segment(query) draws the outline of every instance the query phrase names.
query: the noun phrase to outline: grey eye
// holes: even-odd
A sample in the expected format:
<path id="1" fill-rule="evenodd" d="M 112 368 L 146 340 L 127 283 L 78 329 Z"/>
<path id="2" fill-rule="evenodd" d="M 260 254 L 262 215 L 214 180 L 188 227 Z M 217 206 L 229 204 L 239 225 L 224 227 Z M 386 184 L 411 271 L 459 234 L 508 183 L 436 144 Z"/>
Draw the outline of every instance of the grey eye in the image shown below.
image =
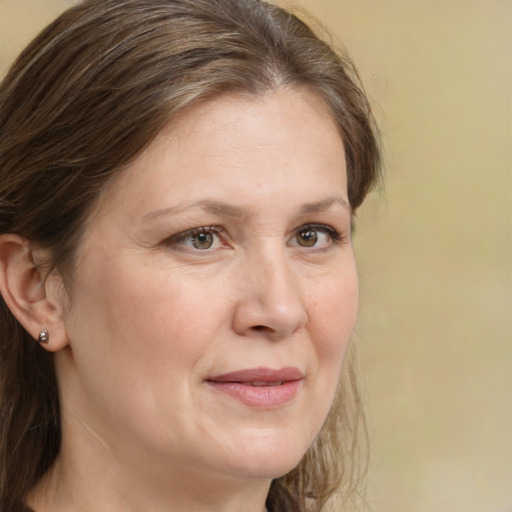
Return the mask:
<path id="1" fill-rule="evenodd" d="M 214 234 L 207 232 L 201 232 L 196 235 L 191 241 L 194 248 L 199 249 L 210 249 L 214 242 Z"/>

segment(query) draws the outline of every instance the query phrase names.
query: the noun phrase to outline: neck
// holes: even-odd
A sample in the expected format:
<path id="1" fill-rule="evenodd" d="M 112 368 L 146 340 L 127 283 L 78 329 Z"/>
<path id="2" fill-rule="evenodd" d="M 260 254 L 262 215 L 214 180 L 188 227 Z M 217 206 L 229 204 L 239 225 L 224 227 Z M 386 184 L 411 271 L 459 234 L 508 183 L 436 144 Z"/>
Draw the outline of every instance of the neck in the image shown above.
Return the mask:
<path id="1" fill-rule="evenodd" d="M 129 477 L 125 474 L 113 478 L 112 474 L 106 475 L 92 471 L 99 479 L 92 475 L 80 481 L 78 477 L 84 476 L 69 471 L 59 460 L 37 485 L 28 496 L 28 506 L 35 512 L 67 512 L 71 509 L 75 512 L 148 512 L 189 512 L 193 510 L 197 512 L 266 512 L 265 503 L 269 485 L 250 485 L 224 481 L 218 478 L 200 479 L 192 475 L 188 478 L 180 478 L 169 482 L 165 489 L 144 477 Z"/>
<path id="2" fill-rule="evenodd" d="M 149 509 L 153 512 L 256 512 L 266 512 L 265 503 L 271 481 L 262 479 L 237 479 L 207 471 L 201 472 L 185 465 L 173 466 L 145 461 L 135 464 L 131 461 L 121 460 L 110 450 L 108 446 L 84 425 L 81 438 L 74 431 L 74 436 L 66 436 L 64 431 L 60 455 L 52 467 L 29 494 L 27 504 L 34 512 L 91 512 L 145 512 Z"/>

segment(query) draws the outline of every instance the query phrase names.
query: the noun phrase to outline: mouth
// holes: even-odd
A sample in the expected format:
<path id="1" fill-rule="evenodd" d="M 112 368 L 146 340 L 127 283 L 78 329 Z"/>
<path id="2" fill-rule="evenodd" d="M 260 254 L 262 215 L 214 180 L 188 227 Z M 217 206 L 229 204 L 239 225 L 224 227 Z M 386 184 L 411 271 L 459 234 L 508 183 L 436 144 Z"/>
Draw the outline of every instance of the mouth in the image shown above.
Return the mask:
<path id="1" fill-rule="evenodd" d="M 304 379 L 304 375 L 298 368 L 289 367 L 275 370 L 268 368 L 257 368 L 238 371 L 210 377 L 206 381 L 213 389 L 250 407 L 258 409 L 273 409 L 284 405 L 295 398 Z"/>

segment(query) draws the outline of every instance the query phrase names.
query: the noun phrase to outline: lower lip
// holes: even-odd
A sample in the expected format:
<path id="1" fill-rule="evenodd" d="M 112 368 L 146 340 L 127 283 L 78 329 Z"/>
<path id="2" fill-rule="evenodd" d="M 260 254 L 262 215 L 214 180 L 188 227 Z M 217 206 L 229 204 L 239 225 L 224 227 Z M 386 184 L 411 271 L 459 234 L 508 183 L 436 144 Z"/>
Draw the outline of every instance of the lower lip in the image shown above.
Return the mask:
<path id="1" fill-rule="evenodd" d="M 302 380 L 286 381 L 283 384 L 275 386 L 254 386 L 245 384 L 238 382 L 223 382 L 207 381 L 213 388 L 229 396 L 250 407 L 261 409 L 271 409 L 279 407 L 291 401 L 296 396 Z"/>

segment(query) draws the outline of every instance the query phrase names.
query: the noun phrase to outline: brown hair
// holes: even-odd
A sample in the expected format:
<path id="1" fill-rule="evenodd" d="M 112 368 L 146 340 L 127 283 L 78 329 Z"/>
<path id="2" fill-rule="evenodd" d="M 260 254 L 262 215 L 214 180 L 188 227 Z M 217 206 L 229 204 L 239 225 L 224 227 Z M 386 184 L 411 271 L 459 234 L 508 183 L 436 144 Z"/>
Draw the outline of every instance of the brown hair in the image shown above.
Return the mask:
<path id="1" fill-rule="evenodd" d="M 309 88 L 325 101 L 340 131 L 346 150 L 349 202 L 355 211 L 377 179 L 380 157 L 372 113 L 349 57 L 336 52 L 297 17 L 276 6 L 257 0 L 86 0 L 65 12 L 33 41 L 18 58 L 0 85 L 0 233 L 17 233 L 53 254 L 51 265 L 63 275 L 72 275 L 74 256 L 88 212 L 107 182 L 145 149 L 168 121 L 194 102 L 234 91 L 257 95 L 281 87 Z M 23 498 L 58 456 L 60 443 L 59 394 L 52 356 L 38 345 L 20 325 L 0 297 L 0 510 L 11 512 L 24 510 Z M 267 502 L 270 509 L 293 511 L 320 510 L 335 490 L 341 487 L 346 498 L 354 492 L 360 472 L 355 440 L 365 427 L 350 360 L 345 365 L 338 395 L 323 429 L 297 468 L 273 482 Z"/>

